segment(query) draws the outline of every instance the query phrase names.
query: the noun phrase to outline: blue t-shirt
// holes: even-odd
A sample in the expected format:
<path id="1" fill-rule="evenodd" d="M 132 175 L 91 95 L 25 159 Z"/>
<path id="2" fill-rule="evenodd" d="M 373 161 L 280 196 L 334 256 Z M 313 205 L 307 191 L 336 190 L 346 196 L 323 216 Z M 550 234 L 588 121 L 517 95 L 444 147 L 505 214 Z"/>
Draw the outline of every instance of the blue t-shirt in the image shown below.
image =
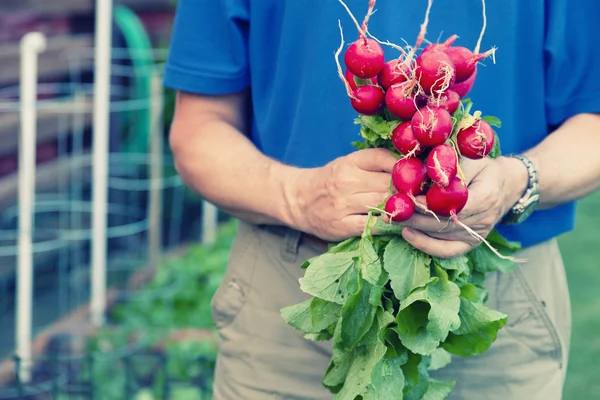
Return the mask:
<path id="1" fill-rule="evenodd" d="M 343 85 L 337 74 L 334 53 L 340 43 L 338 20 L 342 23 L 346 45 L 357 38 L 357 30 L 341 4 L 334 0 L 179 0 L 164 81 L 166 86 L 183 91 L 207 94 L 227 94 L 251 87 L 253 109 L 251 139 L 260 150 L 271 157 L 299 167 L 320 166 L 355 149 L 349 143 L 359 139 L 358 126 L 353 123 L 356 113 L 351 107 Z M 469 96 L 478 110 L 501 119 L 504 125 L 498 131 L 504 153 L 524 151 L 540 142 L 557 125 L 576 113 L 600 111 L 600 55 L 595 42 L 600 35 L 600 1 L 538 0 L 487 1 L 487 29 L 482 42 L 482 52 L 496 45 L 496 65 L 488 58 L 479 66 L 477 80 Z M 482 26 L 482 10 L 480 0 L 434 0 L 426 38 L 431 42 L 442 41 L 454 33 L 460 37 L 454 44 L 474 49 Z M 369 24 L 369 31 L 379 39 L 404 45 L 403 39 L 413 45 L 425 13 L 426 1 L 379 0 Z M 574 228 L 575 202 L 547 210 L 538 210 L 520 226 L 498 227 L 504 235 L 527 246 L 552 238 Z M 367 10 L 368 0 L 347 0 L 347 4 L 360 22 Z M 386 59 L 397 57 L 399 51 L 385 46 Z M 343 52 L 339 61 L 343 67 Z"/>

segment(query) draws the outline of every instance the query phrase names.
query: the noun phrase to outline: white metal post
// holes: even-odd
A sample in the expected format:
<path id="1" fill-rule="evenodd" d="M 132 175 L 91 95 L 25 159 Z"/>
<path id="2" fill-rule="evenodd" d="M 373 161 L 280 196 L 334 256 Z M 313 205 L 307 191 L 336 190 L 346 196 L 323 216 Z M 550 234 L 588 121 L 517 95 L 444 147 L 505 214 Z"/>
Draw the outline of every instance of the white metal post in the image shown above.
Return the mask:
<path id="1" fill-rule="evenodd" d="M 38 32 L 30 32 L 23 37 L 20 44 L 21 61 L 20 70 L 20 120 L 19 155 L 19 185 L 18 189 L 19 201 L 18 269 L 16 342 L 17 354 L 21 359 L 20 378 L 26 382 L 30 380 L 30 367 L 32 360 L 32 333 L 33 255 L 32 234 L 34 217 L 35 177 L 36 163 L 37 91 L 38 54 L 46 49 L 46 37 Z"/>
<path id="2" fill-rule="evenodd" d="M 216 240 L 218 225 L 219 210 L 215 205 L 205 200 L 202 203 L 202 243 L 209 245 L 214 244 Z"/>
<path id="3" fill-rule="evenodd" d="M 161 253 L 162 237 L 161 211 L 163 202 L 162 195 L 162 161 L 163 157 L 162 116 L 164 101 L 160 76 L 156 73 L 151 74 L 152 93 L 150 99 L 151 120 L 150 157 L 150 195 L 148 215 L 149 222 L 148 241 L 148 249 L 149 265 L 154 269 L 158 267 L 159 259 Z"/>
<path id="4" fill-rule="evenodd" d="M 93 188 L 92 251 L 91 294 L 91 317 L 93 325 L 100 326 L 104 324 L 106 301 L 106 291 L 107 213 L 108 149 L 109 139 L 111 54 L 112 40 L 112 0 L 96 0 L 95 64 L 94 71 L 93 137 Z"/>

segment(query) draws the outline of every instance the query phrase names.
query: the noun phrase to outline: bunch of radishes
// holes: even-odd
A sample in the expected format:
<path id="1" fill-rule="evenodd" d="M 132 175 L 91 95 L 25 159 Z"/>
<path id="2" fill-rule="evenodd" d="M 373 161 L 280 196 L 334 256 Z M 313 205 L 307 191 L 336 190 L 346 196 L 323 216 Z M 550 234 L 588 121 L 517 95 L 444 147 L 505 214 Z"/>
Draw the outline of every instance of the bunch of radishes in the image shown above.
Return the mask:
<path id="1" fill-rule="evenodd" d="M 343 58 L 346 70 L 343 75 L 338 60 L 338 71 L 345 84 L 352 107 L 360 114 L 369 116 L 380 115 L 387 120 L 399 121 L 389 138 L 394 147 L 402 156 L 396 163 L 392 173 L 392 181 L 397 193 L 391 195 L 385 204 L 385 213 L 393 220 L 399 222 L 408 220 L 415 211 L 415 204 L 435 216 L 451 217 L 458 223 L 457 215 L 467 203 L 468 192 L 465 180 L 460 168 L 461 158 L 480 159 L 488 156 L 494 146 L 495 134 L 491 126 L 476 113 L 472 115 L 460 111 L 463 105 L 461 101 L 471 89 L 475 81 L 478 61 L 492 54 L 493 50 L 479 54 L 479 43 L 474 51 L 454 45 L 458 36 L 454 35 L 443 43 L 432 43 L 416 53 L 424 39 L 430 5 L 415 45 L 410 51 L 391 45 L 402 52 L 399 58 L 386 61 L 380 41 L 367 35 L 367 23 L 376 1 L 370 0 L 369 10 L 361 27 L 355 22 L 359 31 L 359 38 L 348 46 Z M 426 205 L 418 203 L 415 196 L 425 195 Z M 337 60 L 342 46 L 335 55 Z"/>

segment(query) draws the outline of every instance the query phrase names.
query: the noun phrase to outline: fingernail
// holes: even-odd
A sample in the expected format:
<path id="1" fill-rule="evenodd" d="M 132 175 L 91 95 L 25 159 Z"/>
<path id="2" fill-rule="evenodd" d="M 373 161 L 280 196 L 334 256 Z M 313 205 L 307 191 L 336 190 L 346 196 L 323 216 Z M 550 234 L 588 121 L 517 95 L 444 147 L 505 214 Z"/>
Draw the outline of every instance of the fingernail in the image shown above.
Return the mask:
<path id="1" fill-rule="evenodd" d="M 410 240 L 414 239 L 415 235 L 413 231 L 412 230 L 408 228 L 404 228 L 402 231 L 402 234 L 405 239 Z"/>

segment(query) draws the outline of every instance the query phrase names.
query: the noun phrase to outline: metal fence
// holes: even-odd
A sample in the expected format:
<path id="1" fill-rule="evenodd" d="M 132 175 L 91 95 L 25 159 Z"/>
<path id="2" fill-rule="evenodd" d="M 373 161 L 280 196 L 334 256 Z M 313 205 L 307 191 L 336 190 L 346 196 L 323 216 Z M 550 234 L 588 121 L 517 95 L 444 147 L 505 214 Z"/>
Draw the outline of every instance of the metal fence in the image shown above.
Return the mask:
<path id="1" fill-rule="evenodd" d="M 80 68 L 99 55 L 98 48 L 64 54 L 69 58 L 69 76 L 57 82 L 36 82 L 36 56 L 44 47 L 44 37 L 32 33 L 22 40 L 22 71 L 20 85 L 0 89 L 0 120 L 17 120 L 15 135 L 19 134 L 19 168 L 17 173 L 0 178 L 0 327 L 0 351 L 5 361 L 0 367 L 0 398 L 130 398 L 135 387 L 144 387 L 144 383 L 159 386 L 167 399 L 178 379 L 168 374 L 168 352 L 142 346 L 142 342 L 127 343 L 126 352 L 110 351 L 108 356 L 98 348 L 85 347 L 97 337 L 82 332 L 81 320 L 88 329 L 106 329 L 105 312 L 111 300 L 137 288 L 131 281 L 155 270 L 165 251 L 200 237 L 208 241 L 213 240 L 218 216 L 215 208 L 191 195 L 180 180 L 165 142 L 167 126 L 164 116 L 166 97 L 161 82 L 166 52 L 153 49 L 110 48 L 104 103 L 98 94 L 99 72 Z M 98 395 L 98 386 L 107 385 L 93 374 L 103 363 L 108 368 L 106 377 L 115 376 L 124 378 L 117 397 Z M 197 362 L 198 377 L 184 377 L 204 388 L 212 370 L 211 352 L 188 361 L 191 368 Z M 35 163 L 39 133 L 51 144 L 55 155 L 48 161 Z M 45 337 L 43 344 L 36 344 L 36 337 L 40 337 L 61 319 L 82 311 L 85 316 Z M 174 288 L 167 286 L 154 291 L 155 298 Z M 145 375 L 138 371 L 151 365 L 156 367 Z M 78 340 L 87 343 L 82 350 Z"/>

